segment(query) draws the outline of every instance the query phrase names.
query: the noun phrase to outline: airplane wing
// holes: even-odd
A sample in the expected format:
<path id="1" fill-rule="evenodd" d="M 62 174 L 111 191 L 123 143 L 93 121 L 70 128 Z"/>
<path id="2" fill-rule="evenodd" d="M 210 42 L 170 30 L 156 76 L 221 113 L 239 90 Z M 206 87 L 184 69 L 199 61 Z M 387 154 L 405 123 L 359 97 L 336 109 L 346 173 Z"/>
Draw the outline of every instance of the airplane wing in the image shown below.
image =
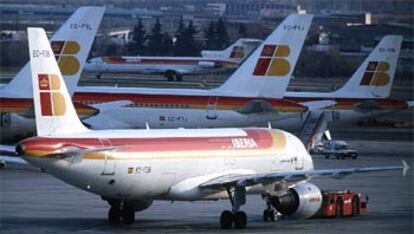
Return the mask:
<path id="1" fill-rule="evenodd" d="M 27 162 L 20 157 L 17 157 L 16 154 L 15 150 L 15 146 L 11 145 L 0 145 L 0 168 L 4 167 L 7 164 L 5 163 L 24 164 L 28 164 Z"/>
<path id="2" fill-rule="evenodd" d="M 336 102 L 332 100 L 322 100 L 320 101 L 315 101 L 303 102 L 299 103 L 309 108 L 309 110 L 316 110 L 325 108 L 330 107 L 336 104 Z"/>
<path id="3" fill-rule="evenodd" d="M 301 181 L 306 180 L 312 177 L 323 176 L 329 176 L 335 179 L 341 179 L 350 174 L 363 173 L 375 172 L 382 171 L 387 171 L 402 170 L 403 176 L 405 176 L 410 167 L 408 165 L 403 159 L 402 161 L 402 165 L 398 166 L 375 167 L 355 168 L 331 169 L 327 169 L 304 171 L 296 172 L 276 173 L 272 173 L 244 175 L 226 175 L 214 178 L 207 181 L 199 185 L 200 188 L 221 189 L 225 189 L 235 187 L 242 187 L 251 186 L 259 184 L 264 184 L 262 185 L 270 184 L 276 182 L 297 182 Z"/>
<path id="4" fill-rule="evenodd" d="M 11 145 L 0 145 L 0 155 L 12 156 L 16 156 L 15 150 L 15 146 Z"/>
<path id="5" fill-rule="evenodd" d="M 382 108 L 376 102 L 372 100 L 367 100 L 369 101 L 364 101 L 353 106 L 353 109 L 358 112 L 365 113 L 367 113 L 373 111 L 381 110 Z"/>
<path id="6" fill-rule="evenodd" d="M 135 103 L 133 102 L 128 100 L 124 100 L 122 101 L 116 101 L 101 103 L 97 104 L 93 104 L 92 107 L 93 107 L 101 111 L 101 110 L 105 109 L 109 109 L 110 110 L 116 108 L 120 108 L 125 106 L 132 105 Z"/>
<path id="7" fill-rule="evenodd" d="M 266 113 L 270 113 L 272 112 L 277 113 L 277 110 L 274 109 L 270 103 L 264 100 L 254 100 L 250 101 L 239 109 L 238 112 L 242 114 L 251 114 Z"/>
<path id="8" fill-rule="evenodd" d="M 3 167 L 7 164 L 5 163 L 20 164 L 28 164 L 25 160 L 20 157 L 12 156 L 0 156 L 0 167 Z"/>

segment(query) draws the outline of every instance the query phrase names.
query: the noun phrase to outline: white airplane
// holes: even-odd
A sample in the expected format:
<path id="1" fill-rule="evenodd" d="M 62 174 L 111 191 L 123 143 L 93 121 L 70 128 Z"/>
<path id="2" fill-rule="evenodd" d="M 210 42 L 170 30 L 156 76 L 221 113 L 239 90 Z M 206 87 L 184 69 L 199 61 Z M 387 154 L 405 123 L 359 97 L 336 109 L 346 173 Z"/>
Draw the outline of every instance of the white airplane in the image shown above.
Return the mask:
<path id="1" fill-rule="evenodd" d="M 154 128 L 174 128 L 178 127 L 193 128 L 260 126 L 266 126 L 268 122 L 300 115 L 307 110 L 307 106 L 297 104 L 290 101 L 281 101 L 296 63 L 312 20 L 312 16 L 292 14 L 286 18 L 228 79 L 223 85 L 215 89 L 208 90 L 192 89 L 163 89 L 122 87 L 82 86 L 78 87 L 73 97 L 73 101 L 95 106 L 100 113 L 83 121 L 94 129 L 123 128 L 127 129 L 136 128 L 145 128 L 146 124 Z"/>
<path id="2" fill-rule="evenodd" d="M 230 199 L 232 209 L 223 211 L 220 218 L 221 227 L 227 229 L 233 226 L 237 229 L 246 228 L 247 216 L 240 208 L 246 203 L 246 194 L 260 194 L 266 197 L 268 208 L 264 213 L 264 218 L 269 219 L 274 215 L 275 209 L 285 215 L 298 218 L 309 218 L 321 207 L 322 196 L 319 188 L 308 181 L 311 177 L 326 176 L 341 178 L 349 174 L 381 171 L 402 170 L 405 175 L 409 167 L 403 160 L 403 166 L 396 166 L 315 170 L 312 159 L 298 138 L 284 131 L 255 128 L 245 129 L 143 130 L 107 130 L 93 131 L 86 128 L 79 119 L 75 111 L 44 31 L 39 28 L 29 28 L 28 32 L 32 74 L 37 136 L 21 141 L 16 147 L 16 152 L 33 165 L 40 167 L 60 179 L 80 189 L 99 195 L 110 204 L 108 219 L 110 223 L 134 223 L 135 212 L 148 208 L 154 200 L 177 200 L 188 201 L 226 199 Z"/>
<path id="3" fill-rule="evenodd" d="M 329 105 L 319 108 L 314 108 L 310 110 L 305 118 L 292 118 L 278 121 L 272 124 L 275 126 L 282 126 L 286 129 L 291 130 L 298 129 L 298 126 L 302 126 L 301 137 L 305 142 L 310 141 L 310 149 L 317 143 L 328 126 L 350 123 L 373 117 L 408 109 L 410 102 L 389 98 L 391 91 L 403 37 L 399 35 L 385 35 L 375 48 L 354 73 L 347 83 L 339 89 L 333 92 L 286 92 L 284 99 L 304 104 L 314 102 L 331 101 L 333 105 Z M 303 138 L 310 138 L 306 140 Z"/>
<path id="4" fill-rule="evenodd" d="M 87 61 L 85 67 L 85 71 L 99 73 L 98 77 L 103 73 L 132 73 L 155 74 L 164 74 L 170 82 L 174 80 L 181 81 L 182 79 L 182 75 L 193 74 L 208 74 L 233 70 L 238 67 L 243 60 L 261 43 L 261 40 L 253 39 L 247 39 L 243 38 L 238 40 L 223 51 L 202 51 L 201 53 L 202 57 L 180 57 L 162 56 L 158 57 L 154 56 L 109 56 L 93 58 Z"/>
<path id="5" fill-rule="evenodd" d="M 56 32 L 51 39 L 51 44 L 56 58 L 67 83 L 69 90 L 73 93 L 78 82 L 84 65 L 87 58 L 104 13 L 105 7 L 79 7 L 70 17 Z M 27 134 L 32 134 L 35 130 L 33 110 L 32 89 L 28 80 L 30 76 L 30 67 L 28 62 L 7 85 L 3 86 L 0 90 L 0 122 L 1 132 L 0 136 L 2 141 L 8 141 L 18 136 L 23 136 Z M 97 112 L 97 110 L 88 106 L 76 102 L 76 107 L 80 116 L 88 116 Z"/>
<path id="6" fill-rule="evenodd" d="M 75 103 L 91 105 L 99 109 L 99 114 L 83 121 L 95 129 L 122 128 L 143 128 L 147 125 L 156 128 L 194 127 L 251 126 L 261 125 L 265 126 L 269 120 L 283 119 L 302 114 L 308 107 L 289 101 L 281 100 L 285 91 L 311 22 L 312 16 L 308 15 L 290 15 L 268 38 L 264 46 L 260 46 L 247 60 L 228 80 L 223 86 L 213 90 L 208 90 L 189 89 L 184 95 L 180 95 L 181 89 L 176 89 L 173 94 L 165 88 L 166 96 L 163 90 L 134 88 L 96 87 L 91 86 L 78 88 L 73 96 Z M 29 128 L 28 132 L 34 132 L 33 110 L 32 115 L 28 116 L 13 114 L 11 120 L 1 127 L 10 133 L 2 135 L 12 138 L 22 132 L 21 127 Z M 0 102 L 5 107 L 11 104 L 25 101 L 30 108 L 32 99 L 10 98 Z M 264 69 L 261 63 L 273 60 L 272 64 L 268 64 L 269 70 L 267 74 L 253 74 Z M 23 76 L 17 76 L 13 81 L 27 86 L 27 82 Z M 261 55 L 269 48 L 275 50 L 275 55 L 270 57 Z M 16 128 L 14 123 L 21 119 L 20 128 Z M 21 109 L 9 108 L 9 112 L 17 112 Z M 247 79 L 245 74 L 252 74 Z M 22 108 L 22 112 L 27 110 Z"/>

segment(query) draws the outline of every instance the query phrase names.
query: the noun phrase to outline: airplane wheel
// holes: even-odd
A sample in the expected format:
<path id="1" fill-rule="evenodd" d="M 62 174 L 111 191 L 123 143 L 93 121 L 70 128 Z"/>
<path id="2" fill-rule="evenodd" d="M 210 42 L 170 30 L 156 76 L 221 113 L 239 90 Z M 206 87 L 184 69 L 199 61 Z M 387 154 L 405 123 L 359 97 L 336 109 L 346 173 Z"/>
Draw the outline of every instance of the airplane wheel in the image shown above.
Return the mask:
<path id="1" fill-rule="evenodd" d="M 175 78 L 176 76 L 176 81 L 182 81 L 183 79 L 182 75 L 178 74 L 176 74 Z"/>
<path id="2" fill-rule="evenodd" d="M 111 206 L 108 213 L 108 220 L 110 224 L 120 224 L 121 212 L 120 207 L 118 206 Z"/>
<path id="3" fill-rule="evenodd" d="M 222 229 L 230 229 L 232 226 L 233 220 L 233 216 L 232 212 L 226 210 L 222 212 L 220 218 L 220 225 Z"/>
<path id="4" fill-rule="evenodd" d="M 165 74 L 166 78 L 167 76 L 168 81 L 174 81 L 174 77 L 176 76 L 174 71 L 167 71 Z"/>
<path id="5" fill-rule="evenodd" d="M 238 211 L 234 216 L 234 225 L 236 229 L 244 229 L 246 227 L 247 221 L 247 217 L 245 213 L 246 212 L 240 211 Z"/>
<path id="6" fill-rule="evenodd" d="M 338 199 L 336 203 L 336 217 L 342 217 L 343 215 L 343 201 L 339 199 Z"/>
<path id="7" fill-rule="evenodd" d="M 122 219 L 122 223 L 125 224 L 133 224 L 135 221 L 135 212 L 133 208 L 128 206 L 126 206 L 122 209 L 121 213 Z"/>
<path id="8" fill-rule="evenodd" d="M 274 211 L 270 209 L 266 209 L 265 211 L 264 209 L 263 216 L 263 220 L 264 222 L 275 221 L 275 216 Z"/>

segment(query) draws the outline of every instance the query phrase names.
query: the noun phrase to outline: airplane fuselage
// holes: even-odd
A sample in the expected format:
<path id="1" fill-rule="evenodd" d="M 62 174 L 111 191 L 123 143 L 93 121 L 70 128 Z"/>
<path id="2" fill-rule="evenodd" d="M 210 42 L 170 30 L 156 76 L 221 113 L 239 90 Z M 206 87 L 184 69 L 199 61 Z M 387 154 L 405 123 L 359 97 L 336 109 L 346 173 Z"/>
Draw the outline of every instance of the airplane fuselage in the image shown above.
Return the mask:
<path id="1" fill-rule="evenodd" d="M 120 129 L 145 128 L 147 122 L 152 128 L 175 128 L 180 127 L 193 128 L 256 126 L 265 126 L 268 122 L 299 115 L 306 111 L 306 107 L 293 102 L 274 99 L 216 96 L 157 95 L 124 93 L 111 94 L 105 93 L 83 93 L 77 92 L 73 97 L 78 113 L 84 116 L 93 116 L 83 121 L 95 129 Z M 17 136 L 30 133 L 26 131 L 22 133 L 23 123 L 28 129 L 34 129 L 34 120 L 29 116 L 23 114 L 32 107 L 32 99 L 0 98 L 0 108 L 2 112 L 2 131 L 8 134 L 3 134 L 2 138 L 11 139 Z M 130 101 L 131 103 L 126 106 L 103 109 L 97 115 L 97 110 L 86 105 L 112 102 L 117 101 Z M 20 119 L 26 120 L 24 123 Z M 18 122 L 19 127 L 15 127 Z"/>
<path id="2" fill-rule="evenodd" d="M 105 57 L 95 58 L 89 61 L 85 66 L 85 70 L 91 72 L 106 73 L 104 72 L 125 73 L 137 73 L 162 74 L 168 71 L 173 71 L 180 74 L 197 74 L 226 71 L 230 69 L 234 69 L 238 67 L 239 63 L 235 61 L 228 60 L 208 59 L 200 57 L 125 57 L 109 56 Z"/>
<path id="3" fill-rule="evenodd" d="M 64 181 L 81 189 L 106 197 L 137 200 L 154 199 L 179 200 L 197 200 L 226 198 L 227 194 L 223 191 L 198 189 L 200 184 L 221 175 L 240 174 L 248 174 L 313 170 L 312 159 L 299 140 L 291 134 L 280 130 L 256 129 L 225 129 L 181 130 L 140 130 L 132 131 L 124 130 L 116 131 L 117 135 L 112 131 L 97 131 L 80 135 L 55 138 L 41 137 L 30 138 L 21 142 L 18 147 L 25 155 L 25 160 L 45 170 Z M 114 146 L 113 150 L 90 153 L 77 157 L 60 158 L 52 155 L 66 150 L 75 148 L 82 149 Z M 256 186 L 248 189 L 248 193 L 263 193 L 266 189 L 262 186 Z"/>
<path id="4" fill-rule="evenodd" d="M 283 99 L 234 97 L 218 96 L 220 95 L 210 96 L 209 90 L 199 90 L 198 96 L 196 91 L 188 92 L 184 89 L 167 90 L 159 90 L 151 94 L 151 89 L 132 89 L 127 92 L 117 92 L 117 88 L 103 88 L 102 92 L 94 91 L 80 91 L 75 93 L 73 99 L 77 105 L 78 112 L 85 116 L 92 116 L 83 120 L 94 129 L 116 129 L 145 128 L 147 123 L 151 128 L 199 128 L 265 126 L 270 122 L 273 127 L 291 131 L 298 131 L 306 119 L 306 107 L 299 104 L 315 101 L 334 100 L 335 104 L 317 111 L 327 111 L 327 120 L 333 125 L 354 122 L 364 119 L 407 109 L 407 102 L 393 99 L 334 98 L 321 96 L 311 97 L 288 96 Z M 25 115 L 27 110 L 32 107 L 32 99 L 6 98 L 0 98 L 1 120 L 2 138 L 9 139 L 19 135 L 28 134 L 34 127 L 34 121 Z M 113 102 L 117 101 L 130 101 L 130 104 L 101 111 L 96 116 L 97 110 L 85 105 Z"/>

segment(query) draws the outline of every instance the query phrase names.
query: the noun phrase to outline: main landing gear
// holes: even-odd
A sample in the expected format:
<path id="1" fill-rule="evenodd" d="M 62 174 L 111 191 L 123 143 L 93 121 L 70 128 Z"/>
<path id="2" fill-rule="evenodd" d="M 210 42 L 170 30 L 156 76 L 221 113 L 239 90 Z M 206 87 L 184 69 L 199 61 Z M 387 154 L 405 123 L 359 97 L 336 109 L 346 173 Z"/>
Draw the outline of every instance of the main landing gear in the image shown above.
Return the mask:
<path id="1" fill-rule="evenodd" d="M 234 213 L 228 210 L 226 210 L 222 212 L 220 218 L 220 224 L 222 229 L 228 229 L 232 228 L 233 224 L 235 229 L 243 229 L 246 227 L 247 221 L 247 215 L 242 211 L 238 211 Z"/>
<path id="2" fill-rule="evenodd" d="M 275 221 L 280 217 L 278 212 L 273 207 L 271 203 L 271 196 L 267 194 L 268 195 L 263 195 L 263 199 L 265 200 L 267 208 L 263 211 L 263 221 L 266 222 L 271 222 Z"/>
<path id="3" fill-rule="evenodd" d="M 165 72 L 165 76 L 168 80 L 169 81 L 182 81 L 183 79 L 182 75 L 172 70 L 169 70 Z"/>
<path id="4" fill-rule="evenodd" d="M 124 201 L 117 199 L 110 199 L 102 198 L 107 201 L 111 207 L 110 208 L 108 212 L 108 220 L 110 224 L 133 224 L 135 221 L 135 211 L 133 205 L 127 202 L 129 201 Z"/>
<path id="5" fill-rule="evenodd" d="M 232 207 L 232 211 L 226 210 L 221 213 L 220 220 L 220 225 L 222 229 L 229 229 L 233 227 L 233 224 L 235 229 L 243 229 L 246 227 L 247 221 L 247 216 L 244 211 L 239 211 L 240 206 L 244 205 L 245 204 L 246 192 L 245 187 L 237 186 L 236 187 L 231 189 L 227 187 L 227 191 Z"/>

